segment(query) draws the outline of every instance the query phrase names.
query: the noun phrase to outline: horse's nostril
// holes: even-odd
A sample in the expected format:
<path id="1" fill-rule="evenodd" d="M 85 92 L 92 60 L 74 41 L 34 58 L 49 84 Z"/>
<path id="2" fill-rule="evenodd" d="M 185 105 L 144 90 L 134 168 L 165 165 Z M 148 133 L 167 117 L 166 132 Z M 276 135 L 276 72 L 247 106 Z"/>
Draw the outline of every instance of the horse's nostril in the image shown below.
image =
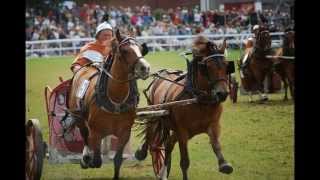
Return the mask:
<path id="1" fill-rule="evenodd" d="M 217 96 L 218 96 L 220 100 L 224 101 L 227 97 L 228 96 L 228 92 L 217 92 Z"/>
<path id="2" fill-rule="evenodd" d="M 141 66 L 140 69 L 143 73 L 146 69 L 146 67 L 145 66 Z"/>

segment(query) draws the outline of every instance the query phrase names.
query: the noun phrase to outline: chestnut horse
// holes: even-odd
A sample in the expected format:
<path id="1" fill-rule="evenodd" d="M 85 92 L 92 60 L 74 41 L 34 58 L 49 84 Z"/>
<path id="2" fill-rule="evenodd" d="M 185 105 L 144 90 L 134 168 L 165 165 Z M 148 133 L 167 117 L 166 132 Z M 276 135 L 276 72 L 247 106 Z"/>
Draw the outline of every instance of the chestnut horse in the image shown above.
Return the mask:
<path id="1" fill-rule="evenodd" d="M 287 94 L 288 84 L 289 84 L 290 91 L 292 99 L 294 100 L 294 84 L 295 80 L 294 75 L 294 60 L 292 59 L 288 59 L 279 57 L 279 58 L 274 59 L 275 63 L 275 69 L 276 71 L 280 76 L 282 80 L 284 85 L 285 93 L 284 100 L 288 100 Z M 295 48 L 294 41 L 295 37 L 295 33 L 293 30 L 289 30 L 285 32 L 285 34 L 283 42 L 283 47 L 278 49 L 275 54 L 275 56 L 283 56 L 294 57 L 295 53 L 294 54 Z"/>
<path id="2" fill-rule="evenodd" d="M 249 97 L 249 101 L 252 102 L 252 93 L 258 91 L 261 101 L 265 101 L 269 99 L 265 93 L 264 95 L 264 81 L 267 74 L 271 71 L 272 65 L 272 60 L 268 59 L 265 55 L 271 55 L 271 38 L 268 30 L 262 27 L 261 27 L 256 38 L 256 42 L 254 44 L 252 48 L 246 48 L 243 56 L 241 57 L 239 65 L 240 67 L 240 73 L 241 83 L 244 89 L 248 91 Z"/>
<path id="3" fill-rule="evenodd" d="M 232 166 L 227 162 L 222 154 L 219 140 L 220 130 L 220 118 L 223 111 L 222 102 L 224 102 L 228 96 L 227 61 L 225 61 L 224 52 L 226 45 L 225 41 L 220 49 L 214 43 L 202 36 L 198 36 L 193 43 L 193 59 L 189 65 L 187 75 L 183 78 L 174 74 L 162 75 L 166 78 L 184 85 L 183 86 L 161 79 L 156 78 L 151 86 L 148 97 L 149 101 L 149 105 L 159 104 L 174 101 L 188 99 L 198 97 L 198 103 L 181 106 L 173 106 L 168 109 L 170 113 L 169 115 L 150 119 L 145 125 L 139 126 L 143 128 L 144 142 L 135 153 L 137 160 L 143 160 L 147 155 L 148 146 L 152 148 L 152 144 L 155 139 L 159 139 L 159 145 L 164 144 L 165 148 L 165 154 L 164 165 L 160 171 L 158 179 L 168 179 L 171 163 L 171 154 L 175 144 L 178 142 L 180 151 L 180 166 L 182 170 L 184 180 L 188 179 L 187 171 L 189 167 L 188 140 L 201 133 L 208 133 L 212 147 L 218 159 L 219 169 L 220 172 L 230 174 L 233 170 Z"/>
<path id="4" fill-rule="evenodd" d="M 112 55 L 106 61 L 99 65 L 84 66 L 74 75 L 68 101 L 69 111 L 74 118 L 84 140 L 83 156 L 80 162 L 81 168 L 98 168 L 102 166 L 101 151 L 101 139 L 108 135 L 114 134 L 118 138 L 118 142 L 116 154 L 114 158 L 114 175 L 113 179 L 119 179 L 119 173 L 123 158 L 122 159 L 123 150 L 130 137 L 131 129 L 136 115 L 135 110 L 138 103 L 138 92 L 136 79 L 140 78 L 145 80 L 149 75 L 150 69 L 150 65 L 144 58 L 142 53 L 142 47 L 138 44 L 134 38 L 130 37 L 122 36 L 117 29 L 116 36 L 112 41 Z"/>

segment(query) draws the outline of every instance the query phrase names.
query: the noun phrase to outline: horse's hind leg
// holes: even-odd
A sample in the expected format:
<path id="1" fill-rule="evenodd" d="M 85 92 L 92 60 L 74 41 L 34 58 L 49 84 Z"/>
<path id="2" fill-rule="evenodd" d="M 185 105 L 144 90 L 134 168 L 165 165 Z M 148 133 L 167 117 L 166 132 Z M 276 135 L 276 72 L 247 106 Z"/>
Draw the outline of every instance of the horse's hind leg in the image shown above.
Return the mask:
<path id="1" fill-rule="evenodd" d="M 129 141 L 131 130 L 129 129 L 130 130 L 126 130 L 120 135 L 122 136 L 118 136 L 118 144 L 117 151 L 114 158 L 114 175 L 113 180 L 118 180 L 119 178 L 119 174 L 121 165 L 123 161 L 123 157 L 122 156 L 124 148 L 128 141 Z"/>
<path id="2" fill-rule="evenodd" d="M 268 96 L 263 92 L 265 91 L 259 92 L 261 91 L 258 91 L 260 99 L 260 101 L 267 101 L 268 100 Z"/>
<path id="3" fill-rule="evenodd" d="M 140 161 L 144 160 L 147 156 L 148 152 L 148 147 L 150 140 L 152 137 L 151 133 L 152 131 L 151 127 L 146 127 L 145 141 L 144 142 L 136 151 L 134 155 L 136 159 Z"/>
<path id="4" fill-rule="evenodd" d="M 187 170 L 188 170 L 190 163 L 188 152 L 187 146 L 188 140 L 188 136 L 187 132 L 182 132 L 184 133 L 179 132 L 179 140 L 180 157 L 180 166 L 182 170 L 183 176 L 183 180 L 188 180 Z"/>
<path id="5" fill-rule="evenodd" d="M 253 98 L 252 91 L 248 91 L 249 99 L 249 103 L 252 103 L 253 102 Z"/>
<path id="6" fill-rule="evenodd" d="M 162 169 L 161 170 L 160 174 L 161 180 L 166 180 L 168 177 L 170 172 L 171 166 L 171 154 L 175 144 L 177 142 L 177 138 L 175 134 L 174 134 L 170 136 L 166 142 L 165 149 L 165 156 L 164 165 Z"/>
<path id="7" fill-rule="evenodd" d="M 221 146 L 219 141 L 220 129 L 220 124 L 218 123 L 214 123 L 210 126 L 208 130 L 208 134 L 210 138 L 210 142 L 213 150 L 215 154 L 218 159 L 219 169 L 220 172 L 227 174 L 229 174 L 233 172 L 233 168 L 225 159 L 221 151 Z"/>
<path id="8" fill-rule="evenodd" d="M 283 100 L 286 101 L 288 100 L 287 93 L 288 88 L 288 84 L 285 78 L 282 79 L 284 86 L 285 94 Z"/>
<path id="9" fill-rule="evenodd" d="M 140 161 L 144 160 L 147 156 L 148 145 L 146 141 L 136 150 L 136 151 L 134 155 L 136 159 Z"/>

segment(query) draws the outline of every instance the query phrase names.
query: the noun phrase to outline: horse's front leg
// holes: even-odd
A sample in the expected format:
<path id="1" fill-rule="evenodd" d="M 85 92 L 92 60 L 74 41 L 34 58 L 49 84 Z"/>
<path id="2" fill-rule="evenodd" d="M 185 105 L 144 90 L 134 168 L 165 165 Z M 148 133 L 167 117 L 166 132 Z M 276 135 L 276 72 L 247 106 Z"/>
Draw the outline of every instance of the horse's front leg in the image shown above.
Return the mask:
<path id="1" fill-rule="evenodd" d="M 268 98 L 265 92 L 266 92 L 265 89 L 265 87 L 268 87 L 268 80 L 266 77 L 265 79 L 260 82 L 262 83 L 259 83 L 258 92 L 260 101 L 263 102 L 268 100 Z"/>
<path id="2" fill-rule="evenodd" d="M 131 129 L 128 129 L 117 135 L 118 139 L 117 151 L 114 158 L 114 175 L 113 180 L 118 180 L 119 178 L 119 174 L 121 165 L 123 161 L 123 156 L 122 158 L 124 148 L 127 143 L 128 142 L 130 137 Z"/>
<path id="3" fill-rule="evenodd" d="M 82 159 L 80 160 L 80 164 L 81 168 L 86 169 L 89 167 L 90 158 L 91 154 L 89 147 L 88 139 L 89 133 L 88 127 L 85 125 L 84 120 L 80 120 L 81 123 L 77 123 L 77 127 L 79 128 L 80 132 L 81 135 L 84 141 L 84 145 Z"/>
<path id="4" fill-rule="evenodd" d="M 89 147 L 93 152 L 93 157 L 89 164 L 89 167 L 94 168 L 100 168 L 102 164 L 101 151 L 101 141 L 102 137 L 101 136 L 95 129 L 91 129 L 88 140 L 89 140 Z"/>
<path id="5" fill-rule="evenodd" d="M 221 172 L 227 174 L 229 174 L 233 172 L 233 168 L 225 159 L 221 151 L 221 146 L 219 141 L 220 131 L 220 124 L 217 122 L 211 125 L 208 130 L 208 133 L 210 140 L 211 145 L 214 152 L 218 160 L 219 170 Z"/>
<path id="6" fill-rule="evenodd" d="M 180 157 L 180 167 L 182 170 L 183 176 L 183 180 L 188 180 L 188 176 L 187 171 L 189 167 L 190 163 L 188 152 L 187 146 L 188 140 L 188 136 L 187 132 L 179 132 L 179 140 Z"/>

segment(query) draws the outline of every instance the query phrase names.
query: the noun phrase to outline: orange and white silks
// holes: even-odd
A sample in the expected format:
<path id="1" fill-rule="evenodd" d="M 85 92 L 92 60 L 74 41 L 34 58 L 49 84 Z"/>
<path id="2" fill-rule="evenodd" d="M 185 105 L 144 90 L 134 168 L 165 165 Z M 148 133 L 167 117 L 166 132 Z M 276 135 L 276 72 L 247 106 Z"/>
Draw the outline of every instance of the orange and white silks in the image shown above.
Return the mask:
<path id="1" fill-rule="evenodd" d="M 102 62 L 109 54 L 111 50 L 111 48 L 100 44 L 96 41 L 88 43 L 86 45 L 81 48 L 79 53 L 71 65 L 71 71 L 75 65 L 78 65 L 83 66 L 91 62 Z"/>

